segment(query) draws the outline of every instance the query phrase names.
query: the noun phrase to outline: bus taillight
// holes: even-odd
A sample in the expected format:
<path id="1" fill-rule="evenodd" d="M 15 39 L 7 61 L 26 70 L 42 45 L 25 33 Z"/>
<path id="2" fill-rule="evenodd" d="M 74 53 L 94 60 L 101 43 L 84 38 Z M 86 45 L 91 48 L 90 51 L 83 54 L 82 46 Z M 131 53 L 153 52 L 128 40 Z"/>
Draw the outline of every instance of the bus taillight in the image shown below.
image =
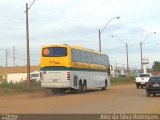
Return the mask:
<path id="1" fill-rule="evenodd" d="M 67 80 L 70 80 L 70 74 L 71 76 L 70 72 L 67 72 Z"/>

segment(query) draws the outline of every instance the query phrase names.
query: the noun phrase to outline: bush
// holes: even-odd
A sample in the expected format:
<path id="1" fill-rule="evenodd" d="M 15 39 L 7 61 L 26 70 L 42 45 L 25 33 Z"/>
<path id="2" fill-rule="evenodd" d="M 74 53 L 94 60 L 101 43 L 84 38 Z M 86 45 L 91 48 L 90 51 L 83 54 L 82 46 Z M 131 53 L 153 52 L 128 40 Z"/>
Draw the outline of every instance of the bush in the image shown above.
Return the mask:
<path id="1" fill-rule="evenodd" d="M 111 82 L 112 84 L 116 84 L 129 83 L 133 83 L 135 79 L 135 77 L 131 76 L 127 77 L 123 76 L 119 76 L 121 77 L 113 77 L 111 78 Z"/>
<path id="2" fill-rule="evenodd" d="M 8 89 L 12 90 L 10 89 L 17 90 L 28 90 L 32 89 L 41 88 L 40 83 L 41 82 L 32 82 L 32 86 L 33 87 L 29 88 L 28 83 L 27 81 L 22 81 L 24 82 L 16 83 L 1 83 L 0 86 L 1 91 L 3 89 Z"/>

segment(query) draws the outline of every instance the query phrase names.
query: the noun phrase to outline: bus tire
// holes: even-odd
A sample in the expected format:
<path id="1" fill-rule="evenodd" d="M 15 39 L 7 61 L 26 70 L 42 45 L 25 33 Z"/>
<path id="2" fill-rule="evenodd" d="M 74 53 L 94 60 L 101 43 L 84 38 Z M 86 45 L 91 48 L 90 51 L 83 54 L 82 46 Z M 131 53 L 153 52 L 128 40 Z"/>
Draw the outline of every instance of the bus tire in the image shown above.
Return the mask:
<path id="1" fill-rule="evenodd" d="M 107 80 L 105 80 L 105 87 L 102 87 L 103 92 L 105 89 L 106 91 L 107 84 Z"/>
<path id="2" fill-rule="evenodd" d="M 76 89 L 76 93 L 82 93 L 83 91 L 83 87 L 82 80 L 79 80 L 79 84 L 77 85 L 79 85 L 77 91 Z"/>
<path id="3" fill-rule="evenodd" d="M 85 93 L 87 90 L 87 82 L 85 80 L 83 83 L 83 88 L 82 92 Z"/>
<path id="4" fill-rule="evenodd" d="M 156 93 L 153 93 L 154 98 L 156 95 Z"/>
<path id="5" fill-rule="evenodd" d="M 143 85 L 141 85 L 141 89 L 143 89 Z"/>

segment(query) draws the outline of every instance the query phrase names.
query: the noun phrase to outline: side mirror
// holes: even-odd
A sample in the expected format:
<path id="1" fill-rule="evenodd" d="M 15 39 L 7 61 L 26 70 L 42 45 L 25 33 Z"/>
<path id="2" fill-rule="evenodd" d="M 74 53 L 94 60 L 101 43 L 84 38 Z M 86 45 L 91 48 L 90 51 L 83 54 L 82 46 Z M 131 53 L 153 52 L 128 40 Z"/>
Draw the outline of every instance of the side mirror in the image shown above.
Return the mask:
<path id="1" fill-rule="evenodd" d="M 110 77 L 110 71 L 113 69 L 111 65 L 107 66 L 105 64 L 106 70 L 107 72 Z"/>
<path id="2" fill-rule="evenodd" d="M 113 68 L 110 64 L 110 71 L 113 71 Z"/>
<path id="3" fill-rule="evenodd" d="M 107 72 L 110 77 L 110 68 L 109 69 L 108 67 Z"/>

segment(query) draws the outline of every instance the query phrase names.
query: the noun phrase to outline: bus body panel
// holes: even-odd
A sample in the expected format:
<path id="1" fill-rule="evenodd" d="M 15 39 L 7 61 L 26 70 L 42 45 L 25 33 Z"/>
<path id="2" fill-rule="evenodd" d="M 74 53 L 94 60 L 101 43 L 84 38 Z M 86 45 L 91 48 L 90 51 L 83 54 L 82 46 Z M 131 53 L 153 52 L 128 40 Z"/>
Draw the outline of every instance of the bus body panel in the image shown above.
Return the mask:
<path id="1" fill-rule="evenodd" d="M 41 80 L 41 86 L 47 88 L 64 88 L 71 89 L 69 88 L 78 89 L 78 83 L 81 79 L 82 83 L 85 81 L 87 82 L 87 88 L 102 87 L 104 87 L 105 80 L 107 80 L 107 85 L 110 86 L 110 81 L 106 72 L 102 72 L 88 71 L 40 71 L 43 72 L 43 80 Z M 75 75 L 77 79 L 76 80 L 76 85 L 75 82 Z M 69 78 L 68 76 L 69 74 Z"/>
<path id="2" fill-rule="evenodd" d="M 85 82 L 87 83 L 87 89 L 90 88 L 101 87 L 99 88 L 105 87 L 105 86 L 107 80 L 107 87 L 111 85 L 110 84 L 109 76 L 107 72 L 109 68 L 109 60 L 108 56 L 100 53 L 97 53 L 93 51 L 86 49 L 84 49 L 73 47 L 66 45 L 48 45 L 50 46 L 46 46 L 42 47 L 41 64 L 40 62 L 41 69 L 41 73 L 43 73 L 43 75 L 41 75 L 41 86 L 45 88 L 58 88 L 75 89 L 79 89 L 79 83 L 81 80 L 82 84 Z M 44 53 L 49 49 L 52 53 L 51 49 L 55 47 L 58 48 L 58 47 L 62 48 L 66 48 L 67 52 L 64 56 L 57 56 L 58 55 L 64 54 L 64 51 L 61 51 L 57 52 L 57 51 L 54 53 L 56 56 L 48 56 Z M 81 61 L 78 60 L 81 59 Z M 86 57 L 89 56 L 91 57 Z M 100 62 L 102 63 L 97 63 Z"/>
<path id="3" fill-rule="evenodd" d="M 71 80 L 73 88 L 78 89 L 78 84 L 77 87 L 73 85 L 74 83 L 74 76 L 77 76 L 77 81 L 82 80 L 82 84 L 83 83 L 85 79 L 87 82 L 87 88 L 103 87 L 104 87 L 105 83 L 105 80 L 109 80 L 106 82 L 110 82 L 108 76 L 107 78 L 107 73 L 105 72 L 101 72 L 87 71 L 73 71 L 71 77 L 72 75 L 72 80 Z M 108 83 L 108 86 L 110 86 L 110 83 Z"/>
<path id="4" fill-rule="evenodd" d="M 41 54 L 41 57 L 40 64 L 41 68 L 48 66 L 46 67 L 51 66 L 55 66 L 62 67 L 60 66 L 65 67 L 63 66 L 67 67 L 71 67 L 71 63 L 70 58 L 71 60 L 71 56 L 70 53 L 71 55 L 71 50 L 70 49 L 72 48 L 66 47 L 67 49 L 67 56 L 57 57 L 43 57 Z M 52 48 L 52 46 L 48 46 L 50 47 L 47 47 L 48 48 Z M 47 48 L 45 47 L 43 47 L 42 50 L 45 48 Z M 59 47 L 63 47 L 65 46 L 61 46 Z M 55 47 L 54 45 L 53 47 Z"/>

